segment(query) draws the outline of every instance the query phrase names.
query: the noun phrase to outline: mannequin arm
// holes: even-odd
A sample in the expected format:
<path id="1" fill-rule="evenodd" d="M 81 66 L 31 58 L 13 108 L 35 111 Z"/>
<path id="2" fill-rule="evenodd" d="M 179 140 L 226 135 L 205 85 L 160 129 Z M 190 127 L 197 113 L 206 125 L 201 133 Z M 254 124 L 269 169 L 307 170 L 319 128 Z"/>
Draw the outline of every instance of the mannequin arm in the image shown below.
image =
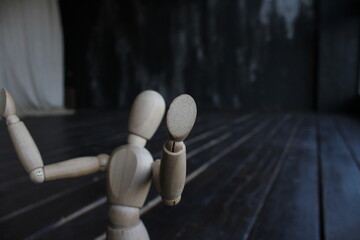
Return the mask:
<path id="1" fill-rule="evenodd" d="M 164 144 L 161 159 L 154 162 L 152 167 L 154 183 L 160 194 L 164 203 L 167 205 L 174 206 L 180 201 L 182 192 L 183 191 L 186 179 L 186 147 L 183 142 L 190 132 L 195 122 L 197 109 L 195 102 L 191 96 L 184 94 L 174 99 L 169 108 L 167 115 L 166 122 L 169 135 L 169 140 Z"/>
<path id="2" fill-rule="evenodd" d="M 101 154 L 95 157 L 93 156 L 76 158 L 56 163 L 44 166 L 44 171 L 45 181 L 60 179 L 67 178 L 82 176 L 91 174 L 100 171 L 105 171 L 106 169 L 109 157 L 107 154 Z"/>
<path id="3" fill-rule="evenodd" d="M 160 174 L 159 176 L 160 170 L 161 161 L 162 160 L 158 159 L 157 160 L 153 162 L 152 167 L 152 179 L 155 187 L 159 193 L 161 193 L 160 182 L 159 177 L 160 179 Z"/>
<path id="4" fill-rule="evenodd" d="M 93 173 L 98 171 L 105 170 L 109 156 L 105 154 L 101 154 L 96 157 L 85 157 L 72 159 L 62 162 L 48 165 L 44 167 L 43 161 L 39 151 L 34 141 L 25 125 L 16 115 L 16 110 L 14 102 L 10 94 L 6 91 L 3 88 L 0 93 L 0 114 L 5 119 L 8 126 L 8 130 L 14 147 L 18 157 L 21 163 L 29 175 L 31 180 L 35 183 L 41 183 L 47 180 L 53 180 L 57 179 L 81 176 Z"/>
<path id="5" fill-rule="evenodd" d="M 166 205 L 173 206 L 180 202 L 182 192 L 184 188 L 186 179 L 186 148 L 184 142 L 174 142 L 170 140 L 163 146 L 163 151 L 162 155 L 161 160 L 156 160 L 153 164 L 153 179 L 155 186 L 159 192 L 161 196 L 163 201 Z M 173 146 L 176 145 L 176 147 L 171 149 L 169 146 Z"/>

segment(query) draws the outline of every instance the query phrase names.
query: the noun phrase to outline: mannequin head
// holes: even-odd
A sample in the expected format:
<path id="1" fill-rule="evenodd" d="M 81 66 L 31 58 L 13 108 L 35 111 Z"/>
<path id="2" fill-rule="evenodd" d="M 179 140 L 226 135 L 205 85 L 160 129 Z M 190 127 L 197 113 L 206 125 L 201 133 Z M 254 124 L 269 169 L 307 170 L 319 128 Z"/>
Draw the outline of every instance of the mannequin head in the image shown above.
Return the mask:
<path id="1" fill-rule="evenodd" d="M 155 91 L 148 90 L 139 94 L 134 101 L 130 114 L 129 121 L 129 131 L 130 133 L 148 140 L 153 136 L 160 124 L 164 115 L 165 109 L 165 102 L 163 98 L 160 94 Z"/>

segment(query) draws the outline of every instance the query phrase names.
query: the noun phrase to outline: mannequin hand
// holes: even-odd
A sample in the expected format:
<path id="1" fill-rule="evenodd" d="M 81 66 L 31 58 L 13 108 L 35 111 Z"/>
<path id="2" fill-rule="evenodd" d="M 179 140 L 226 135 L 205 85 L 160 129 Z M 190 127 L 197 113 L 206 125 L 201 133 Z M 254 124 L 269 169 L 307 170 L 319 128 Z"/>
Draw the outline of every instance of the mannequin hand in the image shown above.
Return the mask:
<path id="1" fill-rule="evenodd" d="M 189 95 L 183 94 L 174 99 L 169 108 L 167 115 L 166 121 L 170 139 L 166 144 L 166 147 L 169 151 L 176 152 L 182 149 L 176 149 L 182 146 L 182 142 L 189 134 L 192 129 L 196 119 L 197 111 L 196 104 L 193 98 Z"/>
<path id="2" fill-rule="evenodd" d="M 16 109 L 15 104 L 12 97 L 5 89 L 1 89 L 0 92 L 0 116 L 6 119 L 7 118 L 11 116 L 16 115 Z"/>

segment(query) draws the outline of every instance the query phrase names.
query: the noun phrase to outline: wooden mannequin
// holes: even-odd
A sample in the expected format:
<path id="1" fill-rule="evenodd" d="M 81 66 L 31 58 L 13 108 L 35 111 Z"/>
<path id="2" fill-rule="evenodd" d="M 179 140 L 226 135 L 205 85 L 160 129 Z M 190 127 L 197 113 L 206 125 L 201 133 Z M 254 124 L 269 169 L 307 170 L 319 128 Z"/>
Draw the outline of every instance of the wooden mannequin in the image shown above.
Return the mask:
<path id="1" fill-rule="evenodd" d="M 11 95 L 3 88 L 0 92 L 0 114 L 6 121 L 13 145 L 20 161 L 34 183 L 41 183 L 45 181 L 86 175 L 100 171 L 107 171 L 107 184 L 108 202 L 110 203 L 109 214 L 110 225 L 108 226 L 107 239 L 112 240 L 118 240 L 149 239 L 148 233 L 140 218 L 140 210 L 147 198 L 152 178 L 165 204 L 172 206 L 179 202 L 185 184 L 186 172 L 186 148 L 183 141 L 192 129 L 196 116 L 196 105 L 191 96 L 184 94 L 174 99 L 168 111 L 166 120 L 169 133 L 169 140 L 164 144 L 162 157 L 154 162 L 151 155 L 144 146 L 156 131 L 163 117 L 165 110 L 165 103 L 161 95 L 154 91 L 145 91 L 138 95 L 134 103 L 130 114 L 128 144 L 117 148 L 110 156 L 106 154 L 90 157 L 82 157 L 44 166 L 42 158 L 36 145 L 24 124 L 16 115 L 16 108 Z"/>

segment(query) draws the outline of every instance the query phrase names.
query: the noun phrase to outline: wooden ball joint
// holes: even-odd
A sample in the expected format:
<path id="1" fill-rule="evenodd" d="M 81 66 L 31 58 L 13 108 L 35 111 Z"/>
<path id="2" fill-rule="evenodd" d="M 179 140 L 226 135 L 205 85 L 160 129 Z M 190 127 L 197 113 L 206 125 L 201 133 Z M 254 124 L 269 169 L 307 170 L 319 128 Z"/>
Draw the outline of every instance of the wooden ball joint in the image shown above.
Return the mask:
<path id="1" fill-rule="evenodd" d="M 195 102 L 191 96 L 184 94 L 179 96 L 173 100 L 167 113 L 166 122 L 169 135 L 169 139 L 164 143 L 161 159 L 153 161 L 151 154 L 145 147 L 146 143 L 153 136 L 160 124 L 165 111 L 165 102 L 161 95 L 153 90 L 145 91 L 138 95 L 132 107 L 129 120 L 129 129 L 128 144 L 118 147 L 110 156 L 106 154 L 76 158 L 44 166 L 39 150 L 23 122 L 16 115 L 16 108 L 12 96 L 4 88 L 0 92 L 0 114 L 6 121 L 11 139 L 20 162 L 34 183 L 41 183 L 45 181 L 81 176 L 105 170 L 107 174 L 107 193 L 109 206 L 109 217 L 110 223 L 107 230 L 107 240 L 144 240 L 149 239 L 147 231 L 140 218 L 140 209 L 144 204 L 150 188 L 152 179 L 165 204 L 172 206 L 180 201 L 186 178 L 186 147 L 183 141 L 188 136 L 195 122 L 197 111 Z"/>

